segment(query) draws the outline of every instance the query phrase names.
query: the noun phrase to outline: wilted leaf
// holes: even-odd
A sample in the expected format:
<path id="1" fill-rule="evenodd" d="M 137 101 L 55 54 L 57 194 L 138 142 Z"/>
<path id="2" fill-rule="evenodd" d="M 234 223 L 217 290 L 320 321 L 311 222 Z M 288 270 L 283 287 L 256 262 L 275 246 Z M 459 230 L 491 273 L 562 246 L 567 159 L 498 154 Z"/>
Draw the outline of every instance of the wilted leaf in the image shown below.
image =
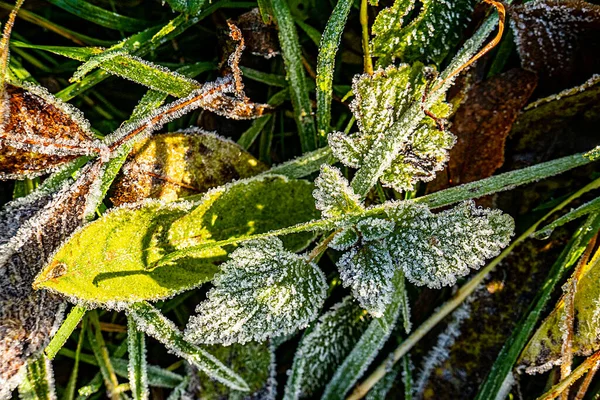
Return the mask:
<path id="1" fill-rule="evenodd" d="M 276 390 L 274 377 L 275 369 L 275 356 L 273 346 L 267 342 L 259 343 L 233 344 L 229 346 L 214 345 L 206 346 L 206 350 L 225 363 L 228 367 L 237 372 L 246 382 L 250 388 L 250 392 L 241 392 L 233 390 L 203 375 L 191 378 L 192 381 L 198 380 L 196 398 L 211 400 L 223 400 L 227 399 L 238 400 L 265 400 L 274 399 Z"/>
<path id="2" fill-rule="evenodd" d="M 238 179 L 253 176 L 265 170 L 266 166 L 233 142 L 213 134 L 195 130 L 156 135 L 136 143 L 115 183 L 111 199 L 114 204 L 134 203 L 147 198 L 156 198 L 166 201 L 172 201 L 182 197 L 205 192 L 209 189 Z"/>
<path id="3" fill-rule="evenodd" d="M 45 292 L 34 292 L 31 286 L 35 276 L 62 241 L 83 223 L 86 217 L 95 210 L 98 200 L 94 196 L 98 189 L 101 166 L 98 162 L 83 167 L 75 181 L 67 180 L 57 192 L 49 192 L 39 190 L 24 198 L 18 199 L 6 205 L 0 216 L 0 360 L 0 387 L 14 388 L 15 382 L 11 380 L 24 363 L 31 357 L 37 355 L 47 343 L 51 332 L 62 319 L 62 299 L 53 293 Z"/>
<path id="4" fill-rule="evenodd" d="M 256 8 L 239 16 L 236 22 L 244 37 L 245 41 L 246 50 L 254 55 L 261 56 L 268 59 L 273 57 L 279 54 L 277 36 L 277 30 L 273 24 L 266 24 L 261 16 L 258 8 Z"/>
<path id="5" fill-rule="evenodd" d="M 89 124 L 80 111 L 57 99 L 41 87 L 28 84 L 21 87 L 4 83 L 4 89 L 8 100 L 2 113 L 8 117 L 0 129 L 0 179 L 19 179 L 41 175 L 51 171 L 82 155 L 97 154 L 108 149 L 91 133 Z"/>
<path id="6" fill-rule="evenodd" d="M 498 254 L 502 248 L 507 247 L 514 230 L 514 222 L 511 217 L 496 210 L 477 208 L 472 201 L 464 202 L 452 209 L 433 215 L 427 207 L 401 202 L 398 207 L 390 210 L 390 217 L 396 224 L 395 231 L 386 238 L 394 263 L 403 270 L 408 280 L 417 285 L 426 285 L 431 288 L 437 288 L 454 284 L 458 278 L 468 274 L 472 268 L 477 268 L 484 264 L 485 260 Z"/>
<path id="7" fill-rule="evenodd" d="M 451 130 L 457 138 L 456 144 L 450 151 L 449 161 L 445 171 L 438 174 L 437 179 L 428 185 L 428 191 L 433 192 L 451 186 L 471 182 L 491 176 L 504 163 L 504 149 L 506 139 L 518 114 L 531 95 L 536 85 L 536 78 L 535 74 L 519 69 L 513 69 L 473 86 L 468 92 L 466 100 L 459 106 L 452 123 Z"/>
<path id="8" fill-rule="evenodd" d="M 460 29 L 464 28 L 469 19 L 474 4 L 474 0 L 449 0 L 445 1 L 433 0 L 421 0 L 420 12 L 409 24 L 405 25 L 405 18 L 412 10 L 416 0 L 396 0 L 393 6 L 382 10 L 378 15 L 372 27 L 374 37 L 372 41 L 373 55 L 380 57 L 379 64 L 386 66 L 395 58 L 399 58 L 403 62 L 410 62 L 418 61 L 440 63 L 460 38 L 459 33 Z"/>
<path id="9" fill-rule="evenodd" d="M 518 51 L 521 58 L 523 68 L 537 72 L 540 78 L 540 84 L 551 88 L 552 92 L 582 83 L 581 78 L 588 78 L 592 73 L 600 71 L 600 66 L 597 55 L 600 50 L 600 6 L 577 0 L 560 1 L 556 0 L 540 0 L 510 7 L 511 26 L 514 32 Z"/>
<path id="10" fill-rule="evenodd" d="M 342 301 L 333 306 L 327 313 L 323 314 L 302 339 L 294 358 L 294 362 L 290 376 L 286 385 L 284 399 L 289 400 L 311 397 L 319 392 L 332 377 L 334 372 L 357 342 L 368 325 L 369 319 L 361 308 L 355 303 L 351 297 L 346 297 Z"/>
<path id="11" fill-rule="evenodd" d="M 447 158 L 448 150 L 454 143 L 454 137 L 447 130 L 439 130 L 434 120 L 428 116 L 419 108 L 419 115 L 413 115 L 415 102 L 421 104 L 426 82 L 424 75 L 429 70 L 419 63 L 415 63 L 412 67 L 406 64 L 377 71 L 374 75 L 363 74 L 354 80 L 353 91 L 356 97 L 351 105 L 359 126 L 360 133 L 349 137 L 340 132 L 330 133 L 328 140 L 334 155 L 346 165 L 355 168 L 379 168 L 374 165 L 367 165 L 365 158 L 371 150 L 385 147 L 386 156 L 391 157 L 389 167 L 382 171 L 381 180 L 383 184 L 399 191 L 412 190 L 416 182 L 433 180 L 435 172 L 441 170 Z M 442 119 L 448 115 L 449 109 L 447 104 L 439 102 L 429 110 L 437 117 Z M 378 158 L 377 163 L 381 164 L 382 160 Z"/>
<path id="12" fill-rule="evenodd" d="M 305 327 L 317 316 L 326 296 L 327 283 L 324 275 L 317 265 L 300 256 L 285 250 L 281 241 L 277 237 L 263 240 L 250 242 L 232 253 L 228 262 L 222 265 L 221 273 L 217 275 L 213 282 L 215 286 L 208 294 L 208 299 L 199 305 L 197 309 L 198 315 L 191 318 L 186 328 L 186 338 L 195 343 L 220 344 L 245 343 L 251 341 L 263 341 L 268 338 L 287 335 Z"/>
<path id="13" fill-rule="evenodd" d="M 117 208 L 87 226 L 72 236 L 55 254 L 52 261 L 37 277 L 35 286 L 59 292 L 76 300 L 113 307 L 136 301 L 166 298 L 209 281 L 218 269 L 214 262 L 223 260 L 227 253 L 225 249 L 215 246 L 158 266 L 154 266 L 164 255 L 191 246 L 273 230 L 306 221 L 316 216 L 311 195 L 312 185 L 305 181 L 289 180 L 279 177 L 264 177 L 217 188 L 191 201 L 167 203 L 151 201 L 132 206 Z M 304 248 L 314 235 L 309 233 L 289 237 L 287 245 L 294 249 Z"/>
<path id="14" fill-rule="evenodd" d="M 598 282 L 600 281 L 600 257 L 595 257 L 593 261 L 585 266 L 581 277 L 578 282 L 574 300 L 574 319 L 572 348 L 573 354 L 581 356 L 588 356 L 600 348 L 600 298 Z M 564 307 L 564 299 L 560 299 L 555 308 L 538 329 L 523 351 L 519 364 L 527 368 L 528 373 L 537 373 L 545 371 L 555 365 L 560 365 L 562 361 L 562 355 L 563 331 L 565 314 Z"/>

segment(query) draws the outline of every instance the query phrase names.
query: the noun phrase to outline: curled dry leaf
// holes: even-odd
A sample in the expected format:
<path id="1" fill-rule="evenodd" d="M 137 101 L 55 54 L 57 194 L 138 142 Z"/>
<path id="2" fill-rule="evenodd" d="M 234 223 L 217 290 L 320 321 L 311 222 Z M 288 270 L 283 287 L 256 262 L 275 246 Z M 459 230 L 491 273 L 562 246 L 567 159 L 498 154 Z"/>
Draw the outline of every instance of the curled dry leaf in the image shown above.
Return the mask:
<path id="1" fill-rule="evenodd" d="M 457 140 L 450 152 L 448 164 L 445 170 L 437 175 L 436 179 L 428 186 L 428 191 L 433 192 L 451 186 L 471 182 L 491 176 L 504 163 L 504 149 L 506 139 L 520 111 L 527 102 L 536 86 L 536 74 L 520 69 L 513 69 L 483 82 L 474 85 L 467 94 L 467 98 L 457 111 L 452 124 L 451 130 L 456 136 Z"/>
<path id="2" fill-rule="evenodd" d="M 600 50 L 600 6 L 577 0 L 560 1 L 556 0 L 546 0 L 529 2 L 510 7 L 511 24 L 514 34 L 523 68 L 539 73 L 540 83 L 549 88 L 551 93 L 581 83 L 581 77 L 588 78 L 592 73 L 600 71 L 600 64 L 596 56 Z"/>
<path id="3" fill-rule="evenodd" d="M 63 300 L 54 293 L 33 291 L 32 283 L 37 273 L 66 237 L 84 223 L 86 217 L 95 210 L 101 169 L 101 164 L 97 162 L 88 165 L 82 169 L 74 182 L 70 180 L 54 193 L 39 190 L 24 198 L 15 200 L 7 205 L 0 214 L 0 277 L 0 366 L 0 386 L 2 390 L 15 388 L 15 375 L 29 358 L 38 354 L 46 344 L 53 330 L 62 318 L 61 311 Z"/>
<path id="4" fill-rule="evenodd" d="M 253 176 L 265 170 L 266 166 L 233 142 L 213 134 L 197 130 L 190 130 L 179 132 L 156 135 L 137 143 L 130 154 L 115 184 L 111 200 L 116 205 L 136 202 L 146 198 L 156 198 L 168 201 L 172 201 L 182 197 L 205 192 L 209 189 L 238 179 Z"/>
<path id="5" fill-rule="evenodd" d="M 239 16 L 236 22 L 244 37 L 247 50 L 254 55 L 261 56 L 267 59 L 271 58 L 279 54 L 276 27 L 272 24 L 265 24 L 261 16 L 258 7 Z"/>

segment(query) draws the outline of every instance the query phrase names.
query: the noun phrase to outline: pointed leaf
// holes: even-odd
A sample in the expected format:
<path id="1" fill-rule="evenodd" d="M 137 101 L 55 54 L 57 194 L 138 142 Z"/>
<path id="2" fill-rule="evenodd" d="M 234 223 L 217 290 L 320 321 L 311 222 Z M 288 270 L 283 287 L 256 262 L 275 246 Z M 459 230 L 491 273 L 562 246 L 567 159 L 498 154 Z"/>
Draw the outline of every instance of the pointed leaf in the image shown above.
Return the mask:
<path id="1" fill-rule="evenodd" d="M 259 233 L 300 223 L 316 217 L 311 195 L 312 185 L 307 182 L 267 176 L 220 187 L 194 199 L 166 204 L 158 201 L 149 201 L 136 205 L 114 209 L 75 234 L 56 252 L 51 263 L 38 275 L 35 284 L 37 288 L 48 288 L 79 301 L 101 304 L 105 307 L 121 307 L 124 303 L 167 298 L 211 280 L 218 268 L 214 262 L 224 260 L 227 250 L 217 246 L 209 246 L 212 242 Z M 170 252 L 208 243 L 207 249 L 156 266 L 157 262 Z M 288 247 L 297 250 L 306 246 L 314 236 L 313 232 L 286 237 Z"/>
<path id="2" fill-rule="evenodd" d="M 329 247 L 335 250 L 343 251 L 348 249 L 358 242 L 359 236 L 354 227 L 347 227 L 336 233 L 334 237 L 330 243 L 329 242 Z"/>
<path id="3" fill-rule="evenodd" d="M 355 226 L 360 233 L 365 241 L 373 241 L 385 238 L 393 231 L 395 226 L 394 222 L 389 220 L 378 218 L 364 218 Z"/>
<path id="4" fill-rule="evenodd" d="M 262 341 L 268 338 L 286 335 L 303 328 L 315 318 L 325 298 L 327 285 L 323 274 L 316 265 L 295 254 L 285 250 L 281 241 L 276 238 L 251 242 L 232 253 L 229 261 L 222 266 L 220 273 L 213 282 L 215 286 L 208 294 L 208 300 L 200 304 L 197 309 L 198 315 L 191 318 L 186 328 L 186 339 L 196 343 L 221 343 L 226 345 L 251 341 Z"/>
<path id="5" fill-rule="evenodd" d="M 359 212 L 362 210 L 360 198 L 353 191 L 348 182 L 337 168 L 327 165 L 322 165 L 320 174 L 315 181 L 316 188 L 313 193 L 316 208 L 320 210 L 324 217 L 334 217 Z"/>

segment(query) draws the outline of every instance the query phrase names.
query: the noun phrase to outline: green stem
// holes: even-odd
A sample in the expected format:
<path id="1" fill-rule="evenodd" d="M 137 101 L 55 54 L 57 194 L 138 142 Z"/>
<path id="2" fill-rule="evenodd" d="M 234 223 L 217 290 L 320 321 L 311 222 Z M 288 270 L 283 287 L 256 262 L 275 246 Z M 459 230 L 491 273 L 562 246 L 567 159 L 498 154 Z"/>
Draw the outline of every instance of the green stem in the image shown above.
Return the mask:
<path id="1" fill-rule="evenodd" d="M 317 126 L 319 138 L 319 144 L 323 146 L 326 142 L 326 135 L 330 131 L 333 78 L 336 56 L 341 40 L 342 35 L 353 1 L 351 0 L 339 0 L 334 9 L 322 34 L 320 46 L 317 61 L 316 93 L 317 105 Z"/>
<path id="2" fill-rule="evenodd" d="M 371 76 L 374 72 L 372 61 L 370 53 L 369 39 L 369 30 L 368 7 L 368 0 L 361 0 L 360 13 L 359 17 L 362 30 L 362 43 L 364 58 L 364 71 Z"/>
<path id="3" fill-rule="evenodd" d="M 83 317 L 87 310 L 84 306 L 76 305 L 72 309 L 44 351 L 46 355 L 50 360 L 54 359 L 59 350 L 62 348 Z"/>

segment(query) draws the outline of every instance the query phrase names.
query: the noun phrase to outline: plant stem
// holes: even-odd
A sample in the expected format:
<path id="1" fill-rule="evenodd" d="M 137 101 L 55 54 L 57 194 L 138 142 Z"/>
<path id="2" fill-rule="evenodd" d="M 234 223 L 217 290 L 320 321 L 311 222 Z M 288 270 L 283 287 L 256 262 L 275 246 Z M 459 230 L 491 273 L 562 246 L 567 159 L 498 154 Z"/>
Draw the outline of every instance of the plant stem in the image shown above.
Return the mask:
<path id="1" fill-rule="evenodd" d="M 374 73 L 372 61 L 370 53 L 369 40 L 369 31 L 368 8 L 368 0 L 361 0 L 360 13 L 360 22 L 362 29 L 362 43 L 364 58 L 364 70 L 367 74 L 371 75 Z"/>
<path id="2" fill-rule="evenodd" d="M 76 305 L 71 310 L 67 317 L 49 343 L 44 351 L 46 355 L 50 360 L 54 359 L 56 355 L 65 343 L 80 322 L 87 310 L 84 306 Z"/>
<path id="3" fill-rule="evenodd" d="M 572 201 L 587 192 L 600 187 L 600 178 L 599 178 L 579 190 L 562 202 L 539 220 L 531 226 L 497 257 L 468 282 L 459 289 L 455 296 L 443 305 L 403 342 L 399 345 L 393 353 L 392 362 L 394 364 L 410 351 L 428 332 L 462 303 L 479 285 L 496 266 L 507 256 L 513 251 L 515 247 L 527 239 L 536 230 L 538 226 L 557 211 L 562 209 Z M 380 379 L 384 377 L 388 370 L 390 365 L 390 361 L 386 359 L 369 377 L 358 386 L 347 400 L 357 400 L 363 397 Z"/>

